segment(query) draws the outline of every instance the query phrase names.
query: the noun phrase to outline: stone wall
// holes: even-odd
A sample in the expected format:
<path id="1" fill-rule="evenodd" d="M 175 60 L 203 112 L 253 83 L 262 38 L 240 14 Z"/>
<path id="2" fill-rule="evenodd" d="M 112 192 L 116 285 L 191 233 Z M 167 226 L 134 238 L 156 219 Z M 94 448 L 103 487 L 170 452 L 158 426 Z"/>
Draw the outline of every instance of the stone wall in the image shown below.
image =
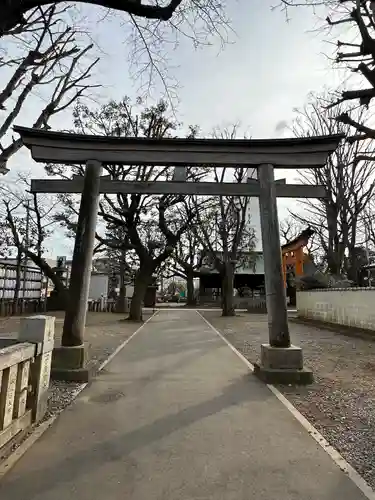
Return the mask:
<path id="1" fill-rule="evenodd" d="M 342 325 L 372 330 L 375 330 L 375 287 L 369 288 L 322 289 L 307 291 L 303 291 L 297 292 L 297 311 L 298 317 Z"/>

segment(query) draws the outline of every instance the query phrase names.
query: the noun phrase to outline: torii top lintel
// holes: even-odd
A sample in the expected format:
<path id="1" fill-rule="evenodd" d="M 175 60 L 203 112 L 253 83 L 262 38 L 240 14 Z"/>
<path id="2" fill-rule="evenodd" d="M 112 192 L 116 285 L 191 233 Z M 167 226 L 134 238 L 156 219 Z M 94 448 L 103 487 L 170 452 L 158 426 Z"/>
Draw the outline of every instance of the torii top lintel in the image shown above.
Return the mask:
<path id="1" fill-rule="evenodd" d="M 324 166 L 329 155 L 333 153 L 344 136 L 340 135 L 332 135 L 302 138 L 280 139 L 201 139 L 167 138 L 160 139 L 150 138 L 129 138 L 87 135 L 58 132 L 15 126 L 14 131 L 20 134 L 23 144 L 30 149 L 33 159 L 38 162 L 44 162 L 70 164 L 84 163 L 90 160 L 97 160 L 105 164 L 154 165 L 193 165 L 242 166 L 271 164 L 276 168 L 318 168 Z"/>

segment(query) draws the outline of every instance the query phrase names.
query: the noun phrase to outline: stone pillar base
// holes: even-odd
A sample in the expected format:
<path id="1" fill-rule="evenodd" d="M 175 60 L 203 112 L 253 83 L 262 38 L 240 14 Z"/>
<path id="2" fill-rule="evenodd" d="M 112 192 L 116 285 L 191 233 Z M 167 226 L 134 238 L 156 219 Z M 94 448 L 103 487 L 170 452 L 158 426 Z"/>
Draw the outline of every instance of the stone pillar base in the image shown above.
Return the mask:
<path id="1" fill-rule="evenodd" d="M 306 385 L 313 382 L 313 375 L 312 371 L 304 369 L 303 364 L 303 356 L 302 349 L 292 345 L 287 348 L 282 348 L 274 347 L 268 344 L 261 344 L 261 363 L 254 365 L 254 374 L 263 381 L 269 384 L 279 384 Z"/>
<path id="2" fill-rule="evenodd" d="M 54 348 L 52 361 L 51 378 L 54 380 L 60 380 L 76 382 L 88 382 L 90 378 L 90 371 L 86 365 L 86 355 L 84 346 L 77 346 L 67 347 L 63 346 Z"/>

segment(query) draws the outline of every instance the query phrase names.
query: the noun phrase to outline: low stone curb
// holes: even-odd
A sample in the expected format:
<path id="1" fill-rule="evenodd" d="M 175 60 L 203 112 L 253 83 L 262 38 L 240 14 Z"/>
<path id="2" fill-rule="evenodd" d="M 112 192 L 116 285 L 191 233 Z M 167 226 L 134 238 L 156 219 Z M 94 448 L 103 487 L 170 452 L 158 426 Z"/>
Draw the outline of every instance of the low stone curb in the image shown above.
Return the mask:
<path id="1" fill-rule="evenodd" d="M 375 341 L 375 331 L 366 329 L 362 329 L 357 327 L 351 327 L 344 325 L 335 324 L 312 319 L 303 318 L 296 316 L 294 317 L 288 317 L 289 321 L 297 324 L 301 324 L 307 326 L 311 326 L 317 328 L 321 330 L 327 330 L 332 331 L 336 333 L 350 337 L 359 338 L 366 340 Z"/>

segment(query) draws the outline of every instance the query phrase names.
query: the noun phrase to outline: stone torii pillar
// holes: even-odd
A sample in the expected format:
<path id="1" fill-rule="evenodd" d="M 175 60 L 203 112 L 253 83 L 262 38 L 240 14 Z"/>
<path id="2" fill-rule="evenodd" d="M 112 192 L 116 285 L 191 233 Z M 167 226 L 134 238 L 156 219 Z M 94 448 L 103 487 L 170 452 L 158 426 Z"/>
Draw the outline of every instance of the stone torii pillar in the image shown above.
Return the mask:
<path id="1" fill-rule="evenodd" d="M 88 303 L 93 253 L 95 242 L 95 235 L 99 202 L 100 180 L 102 169 L 101 161 L 89 160 L 86 164 L 74 247 L 68 295 L 68 301 L 65 314 L 61 346 L 54 349 L 52 373 L 54 379 L 88 381 L 89 374 L 85 366 L 84 334 Z"/>
<path id="2" fill-rule="evenodd" d="M 312 383 L 313 375 L 311 371 L 304 369 L 302 349 L 298 347 L 291 345 L 287 313 L 286 297 L 283 272 L 277 208 L 276 186 L 274 176 L 274 168 L 272 164 L 262 164 L 258 170 L 258 175 L 260 191 L 259 199 L 265 276 L 266 300 L 268 317 L 269 344 L 261 344 L 261 359 L 260 364 L 255 364 L 253 373 L 267 383 L 294 384 L 303 384 Z"/>

